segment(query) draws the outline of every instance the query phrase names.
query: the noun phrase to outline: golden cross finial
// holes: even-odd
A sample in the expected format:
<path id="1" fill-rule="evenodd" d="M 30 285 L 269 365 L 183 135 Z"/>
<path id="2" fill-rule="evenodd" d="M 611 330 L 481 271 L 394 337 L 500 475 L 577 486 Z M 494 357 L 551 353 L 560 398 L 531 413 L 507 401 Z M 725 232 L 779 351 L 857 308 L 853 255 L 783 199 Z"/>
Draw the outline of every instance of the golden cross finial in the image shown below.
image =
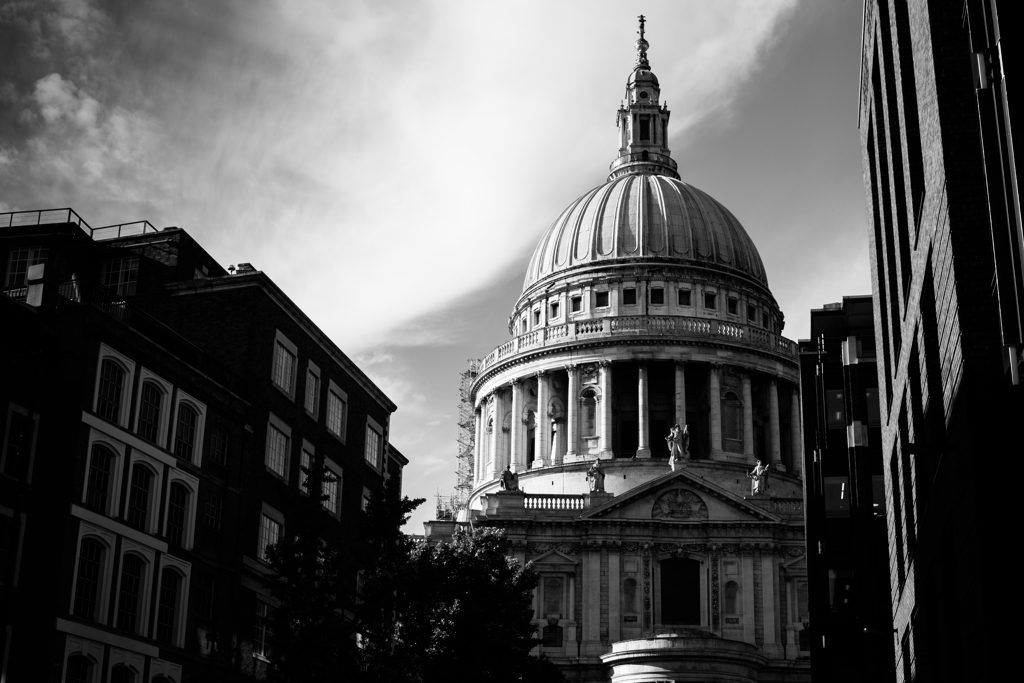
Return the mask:
<path id="1" fill-rule="evenodd" d="M 646 17 L 642 14 L 638 16 L 640 26 L 639 33 L 641 40 L 643 40 L 645 31 L 644 27 L 646 22 Z"/>

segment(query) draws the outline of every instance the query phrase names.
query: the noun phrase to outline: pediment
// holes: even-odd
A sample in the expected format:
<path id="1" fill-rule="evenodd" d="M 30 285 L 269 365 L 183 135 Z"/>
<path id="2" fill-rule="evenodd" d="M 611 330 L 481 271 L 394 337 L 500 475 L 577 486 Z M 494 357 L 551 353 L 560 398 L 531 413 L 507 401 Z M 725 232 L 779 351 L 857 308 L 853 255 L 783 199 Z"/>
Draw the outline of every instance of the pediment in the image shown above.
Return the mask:
<path id="1" fill-rule="evenodd" d="M 779 517 L 749 503 L 742 498 L 711 482 L 682 470 L 672 472 L 622 493 L 606 503 L 585 513 L 581 518 L 630 519 L 688 523 L 713 522 L 781 522 Z"/>
<path id="2" fill-rule="evenodd" d="M 791 560 L 782 563 L 782 567 L 783 569 L 791 572 L 801 570 L 806 572 L 807 566 L 807 561 L 806 553 L 804 553 Z"/>
<path id="3" fill-rule="evenodd" d="M 573 572 L 577 561 L 556 549 L 553 549 L 531 560 L 529 564 L 533 567 L 535 571 L 556 572 Z"/>

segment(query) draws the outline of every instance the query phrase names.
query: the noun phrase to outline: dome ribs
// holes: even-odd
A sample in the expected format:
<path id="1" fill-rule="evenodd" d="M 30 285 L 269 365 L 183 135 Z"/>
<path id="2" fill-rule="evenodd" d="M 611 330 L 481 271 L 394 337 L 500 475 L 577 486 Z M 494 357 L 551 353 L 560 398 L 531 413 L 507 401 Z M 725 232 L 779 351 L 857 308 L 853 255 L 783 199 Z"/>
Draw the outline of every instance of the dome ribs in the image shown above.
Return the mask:
<path id="1" fill-rule="evenodd" d="M 596 231 L 593 229 L 600 214 L 601 208 L 604 204 L 605 198 L 610 190 L 610 185 L 606 184 L 595 189 L 587 200 L 587 204 L 580 221 L 576 240 L 575 261 L 582 262 L 587 262 L 596 257 L 596 248 L 594 244 Z"/>
<path id="2" fill-rule="evenodd" d="M 600 257 L 615 257 L 616 218 L 621 210 L 621 204 L 623 196 L 624 183 L 620 181 L 611 183 L 609 192 L 603 199 L 602 204 L 598 212 L 600 222 L 597 226 L 597 233 L 594 238 L 596 255 Z"/>
<path id="3" fill-rule="evenodd" d="M 645 216 L 649 218 L 648 229 L 644 232 L 645 238 L 645 248 L 653 255 L 662 255 L 666 248 L 667 243 L 666 224 L 666 213 L 660 186 L 656 180 L 656 176 L 644 176 L 643 191 L 643 211 Z"/>
<path id="4" fill-rule="evenodd" d="M 692 231 L 687 230 L 687 217 L 684 213 L 685 203 L 680 192 L 679 183 L 674 183 L 657 176 L 657 184 L 662 193 L 665 202 L 667 222 L 666 231 L 671 243 L 672 252 L 689 257 L 693 253 Z M 667 193 L 664 191 L 667 185 Z"/>
<path id="5" fill-rule="evenodd" d="M 642 216 L 640 212 L 640 201 L 641 193 L 637 188 L 642 182 L 642 176 L 627 176 L 625 184 L 616 214 L 617 232 L 616 256 L 627 256 L 634 255 L 638 250 L 642 238 L 639 234 L 642 223 Z"/>
<path id="6" fill-rule="evenodd" d="M 568 245 L 572 238 L 572 230 L 569 226 L 571 219 L 580 203 L 586 195 L 585 194 L 564 210 L 556 220 L 551 233 L 548 239 L 551 258 L 545 257 L 545 265 L 550 264 L 552 270 L 566 265 L 568 256 Z"/>

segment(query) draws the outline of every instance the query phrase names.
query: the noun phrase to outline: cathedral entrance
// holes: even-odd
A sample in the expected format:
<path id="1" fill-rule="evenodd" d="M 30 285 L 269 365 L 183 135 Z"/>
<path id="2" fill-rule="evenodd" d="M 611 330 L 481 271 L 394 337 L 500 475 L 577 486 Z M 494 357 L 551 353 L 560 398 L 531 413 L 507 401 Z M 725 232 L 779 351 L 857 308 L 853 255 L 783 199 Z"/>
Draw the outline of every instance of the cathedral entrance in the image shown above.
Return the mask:
<path id="1" fill-rule="evenodd" d="M 700 605 L 700 562 L 689 558 L 673 558 L 664 560 L 660 564 L 661 588 L 661 623 L 668 625 L 692 625 L 699 626 L 701 622 Z"/>

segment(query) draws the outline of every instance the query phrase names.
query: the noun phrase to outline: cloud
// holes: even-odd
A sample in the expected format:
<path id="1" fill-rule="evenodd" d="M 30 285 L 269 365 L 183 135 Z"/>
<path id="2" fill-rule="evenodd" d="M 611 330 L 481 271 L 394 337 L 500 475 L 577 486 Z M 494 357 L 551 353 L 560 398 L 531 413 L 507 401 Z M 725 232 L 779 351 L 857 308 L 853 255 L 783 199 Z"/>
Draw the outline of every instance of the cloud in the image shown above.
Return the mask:
<path id="1" fill-rule="evenodd" d="M 395 358 L 394 354 L 385 350 L 375 350 L 357 355 L 355 360 L 362 366 L 368 366 L 377 365 L 383 363 L 390 363 L 394 362 Z"/>

